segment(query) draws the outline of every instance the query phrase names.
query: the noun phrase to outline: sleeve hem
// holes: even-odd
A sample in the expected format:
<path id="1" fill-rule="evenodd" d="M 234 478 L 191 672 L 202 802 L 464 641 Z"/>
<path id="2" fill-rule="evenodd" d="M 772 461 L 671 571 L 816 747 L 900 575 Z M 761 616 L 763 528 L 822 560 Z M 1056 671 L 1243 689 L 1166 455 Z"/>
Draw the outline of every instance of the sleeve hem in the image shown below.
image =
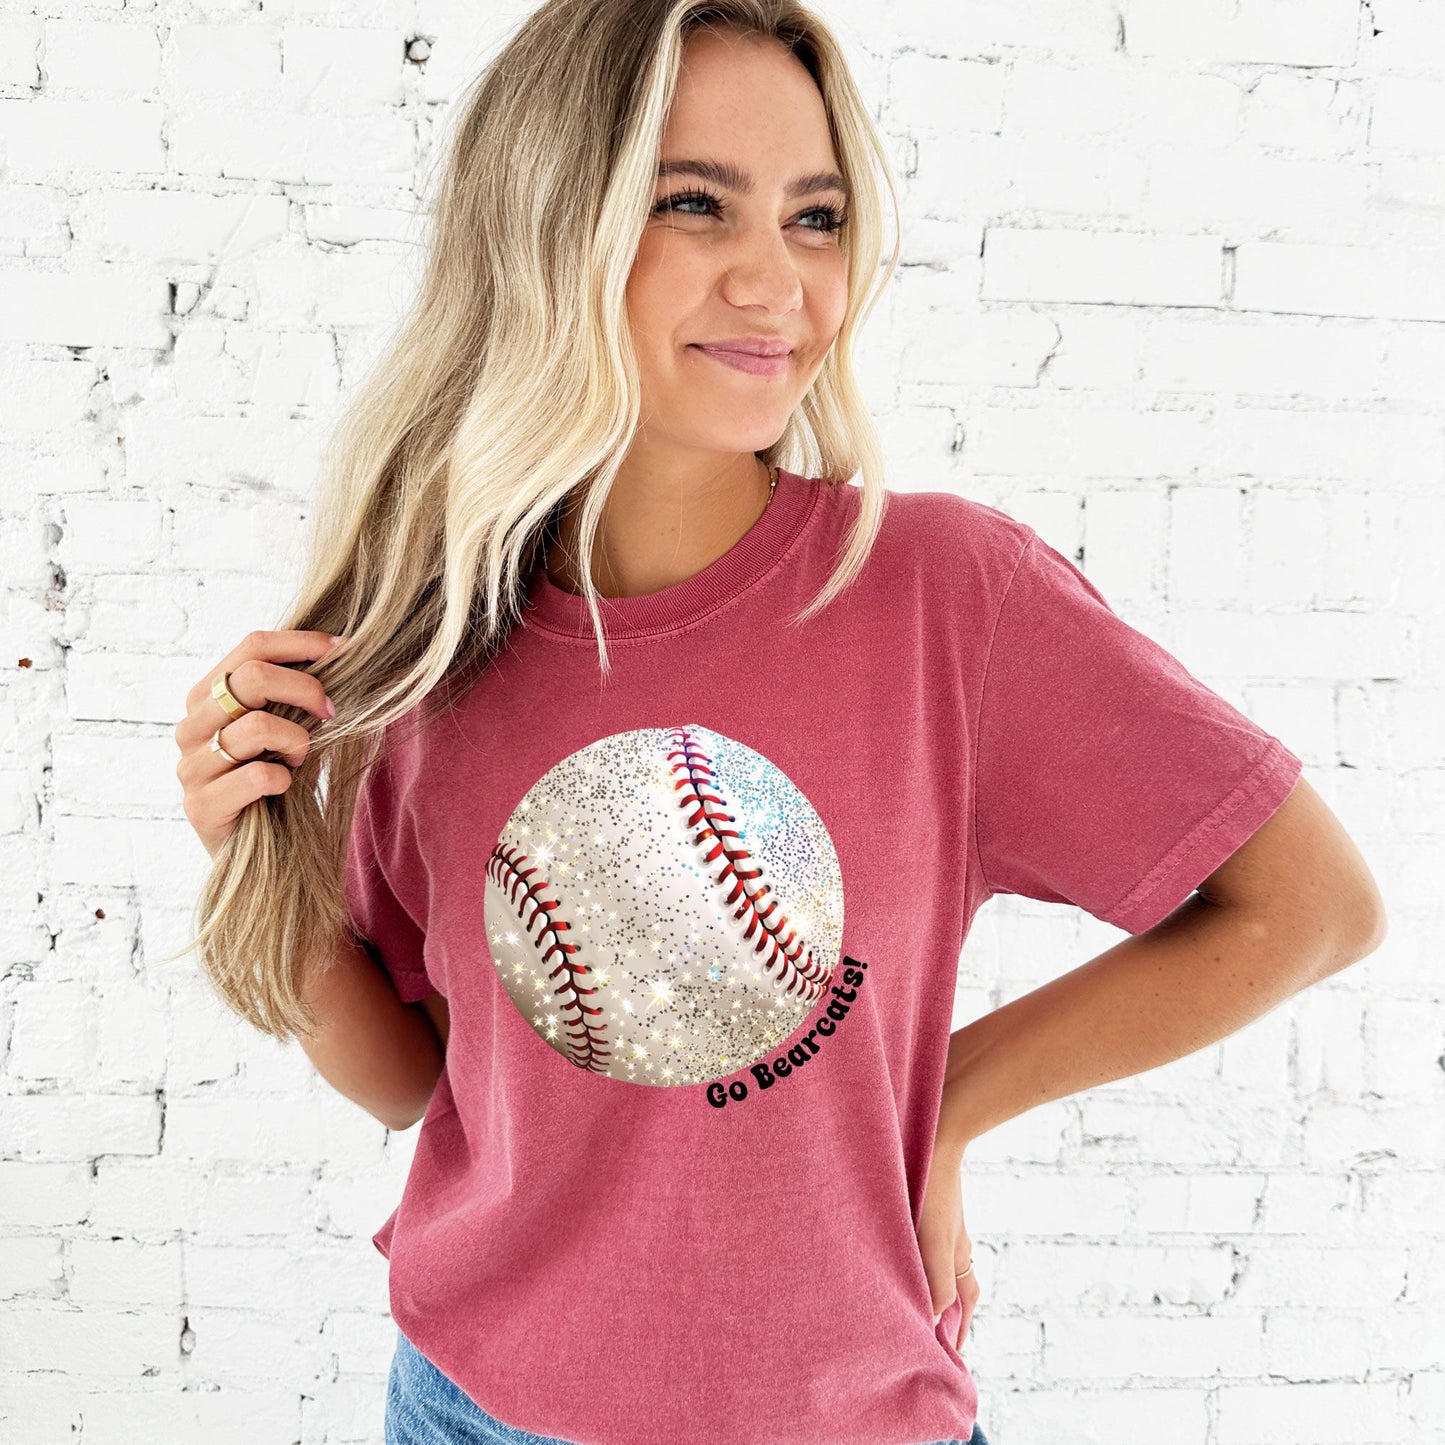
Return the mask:
<path id="1" fill-rule="evenodd" d="M 1121 901 L 1098 916 L 1103 920 L 1132 934 L 1142 933 L 1164 919 L 1245 841 L 1275 811 L 1291 791 L 1302 770 L 1301 760 L 1274 737 L 1251 770 Z"/>
<path id="2" fill-rule="evenodd" d="M 431 981 L 425 970 L 404 969 L 392 966 L 390 970 L 397 993 L 403 1002 L 416 1002 L 439 991 Z"/>

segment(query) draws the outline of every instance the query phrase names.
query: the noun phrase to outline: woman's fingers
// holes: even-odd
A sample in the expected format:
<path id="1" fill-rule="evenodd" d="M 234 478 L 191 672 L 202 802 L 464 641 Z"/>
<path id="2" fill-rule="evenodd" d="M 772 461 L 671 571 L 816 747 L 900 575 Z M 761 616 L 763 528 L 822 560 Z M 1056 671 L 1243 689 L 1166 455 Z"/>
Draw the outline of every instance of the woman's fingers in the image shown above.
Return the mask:
<path id="1" fill-rule="evenodd" d="M 186 716 L 176 725 L 175 740 L 182 754 L 176 770 L 184 792 L 184 812 L 209 852 L 214 856 L 244 809 L 262 796 L 284 792 L 309 752 L 311 740 L 307 727 L 269 711 L 268 703 L 281 703 L 299 707 L 325 719 L 335 714 L 319 679 L 288 664 L 330 659 L 343 643 L 329 634 L 307 630 L 253 631 L 209 673 L 188 691 Z M 213 679 L 225 675 L 230 694 L 248 711 L 233 720 L 211 692 Z M 230 758 L 209 745 L 214 737 Z M 268 752 L 276 754 L 281 761 L 261 757 Z"/>
<path id="2" fill-rule="evenodd" d="M 254 631 L 191 688 L 187 696 L 187 713 L 176 729 L 176 742 L 184 751 L 207 740 L 216 728 L 231 720 L 210 692 L 215 677 L 229 673 L 228 688 L 239 704 L 249 709 L 263 708 L 274 702 L 303 707 L 319 717 L 333 716 L 323 686 L 317 677 L 285 664 L 328 659 L 339 647 L 328 634 L 310 631 Z"/>
<path id="3" fill-rule="evenodd" d="M 958 1281 L 959 1289 L 959 1298 L 962 1303 L 962 1308 L 955 1346 L 955 1350 L 960 1352 L 963 1340 L 968 1331 L 982 1290 L 973 1273 Z"/>
<path id="4" fill-rule="evenodd" d="M 312 741 L 311 734 L 306 727 L 263 708 L 251 711 L 235 721 L 228 722 L 207 736 L 206 744 L 183 754 L 176 770 L 183 786 L 195 783 L 203 785 L 234 769 L 236 765 L 259 757 L 266 752 L 276 754 L 291 770 L 300 767 L 309 753 Z M 237 762 L 232 762 L 210 746 L 210 739 L 217 736 L 220 744 Z"/>

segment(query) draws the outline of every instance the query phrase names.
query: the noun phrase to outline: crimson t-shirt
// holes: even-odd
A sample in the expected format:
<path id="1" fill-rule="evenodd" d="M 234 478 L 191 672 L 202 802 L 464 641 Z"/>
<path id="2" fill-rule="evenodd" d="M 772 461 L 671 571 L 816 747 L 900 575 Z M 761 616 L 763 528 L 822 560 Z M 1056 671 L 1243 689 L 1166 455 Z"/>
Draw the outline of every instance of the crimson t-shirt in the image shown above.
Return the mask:
<path id="1" fill-rule="evenodd" d="M 1301 771 L 1297 757 L 1114 612 L 1078 569 L 1028 527 L 993 508 L 946 492 L 891 492 L 873 551 L 853 584 L 802 627 L 790 621 L 828 579 L 859 508 L 860 489 L 781 471 L 772 501 L 734 547 L 694 576 L 653 594 L 601 602 L 613 672 L 603 680 L 585 602 L 534 572 L 521 625 L 456 708 L 397 745 L 362 785 L 345 882 L 354 925 L 408 1002 L 439 991 L 450 1005 L 450 1043 L 399 1206 L 373 1237 L 389 1264 L 390 1310 L 401 1332 L 487 1412 L 517 1429 L 587 1445 L 913 1445 L 970 1436 L 979 1392 L 954 1340 L 959 1304 L 936 1322 L 916 1233 L 937 1122 L 960 952 L 976 910 L 995 892 L 1073 904 L 1133 934 L 1163 920 L 1281 804 Z"/>

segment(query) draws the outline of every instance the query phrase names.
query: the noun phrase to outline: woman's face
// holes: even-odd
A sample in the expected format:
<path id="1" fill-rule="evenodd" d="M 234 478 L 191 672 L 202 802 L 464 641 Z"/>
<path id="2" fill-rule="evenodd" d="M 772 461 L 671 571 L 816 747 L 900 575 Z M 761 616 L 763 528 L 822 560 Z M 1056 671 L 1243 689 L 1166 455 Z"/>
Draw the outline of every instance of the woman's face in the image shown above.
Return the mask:
<path id="1" fill-rule="evenodd" d="M 846 263 L 832 220 L 846 212 L 846 193 L 819 177 L 841 175 L 820 93 L 804 66 L 777 42 L 742 39 L 728 32 L 702 31 L 690 35 L 665 135 L 654 203 L 626 289 L 629 314 L 642 382 L 642 435 L 646 442 L 684 450 L 736 453 L 759 451 L 775 442 L 811 385 L 841 325 L 847 302 Z M 699 344 L 763 337 L 792 348 L 766 371 L 744 371 L 703 351 Z M 704 162 L 725 171 L 706 176 L 678 168 L 678 162 Z"/>

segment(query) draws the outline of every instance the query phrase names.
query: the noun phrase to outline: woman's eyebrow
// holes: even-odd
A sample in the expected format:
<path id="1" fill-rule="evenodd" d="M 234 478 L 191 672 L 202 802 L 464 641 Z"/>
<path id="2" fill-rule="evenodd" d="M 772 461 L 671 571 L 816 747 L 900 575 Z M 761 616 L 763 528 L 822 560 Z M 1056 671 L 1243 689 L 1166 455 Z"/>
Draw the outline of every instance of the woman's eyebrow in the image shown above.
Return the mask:
<path id="1" fill-rule="evenodd" d="M 677 174 L 691 174 L 742 194 L 750 194 L 755 183 L 749 174 L 729 162 L 712 160 L 682 159 L 668 159 L 658 163 L 657 178 Z M 844 178 L 836 172 L 826 171 L 799 176 L 788 184 L 784 193 L 791 199 L 827 189 L 836 189 L 851 200 L 851 190 Z"/>

